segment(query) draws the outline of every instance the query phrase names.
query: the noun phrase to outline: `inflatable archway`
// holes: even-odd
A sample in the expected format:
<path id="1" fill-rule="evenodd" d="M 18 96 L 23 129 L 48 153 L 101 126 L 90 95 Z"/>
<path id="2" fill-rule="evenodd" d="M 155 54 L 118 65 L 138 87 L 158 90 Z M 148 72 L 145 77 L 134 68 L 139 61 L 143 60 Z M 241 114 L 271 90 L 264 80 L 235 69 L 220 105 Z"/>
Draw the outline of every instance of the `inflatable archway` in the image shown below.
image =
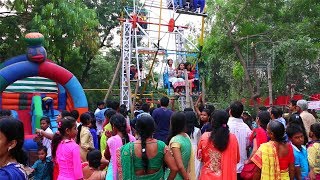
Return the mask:
<path id="1" fill-rule="evenodd" d="M 15 57 L 8 60 L 3 63 L 0 68 L 0 92 L 3 92 L 8 86 L 16 81 L 29 77 L 38 76 L 47 78 L 52 80 L 63 86 L 67 91 L 71 97 L 73 104 L 73 108 L 78 110 L 79 112 L 83 112 L 84 110 L 88 110 L 88 105 L 87 100 L 85 94 L 81 85 L 75 76 L 70 72 L 64 68 L 57 65 L 47 60 L 47 54 L 45 49 L 42 45 L 44 38 L 43 34 L 37 33 L 30 33 L 25 36 L 25 39 L 28 45 L 26 54 Z"/>
<path id="2" fill-rule="evenodd" d="M 77 78 L 68 70 L 54 63 L 47 59 L 47 54 L 45 49 L 42 45 L 44 38 L 42 34 L 38 33 L 30 33 L 25 36 L 28 45 L 26 54 L 20 55 L 7 60 L 0 65 L 0 108 L 6 107 L 8 108 L 17 110 L 20 115 L 25 115 L 24 118 L 19 118 L 25 123 L 25 141 L 24 148 L 28 150 L 36 148 L 36 144 L 32 141 L 35 124 L 37 124 L 39 129 L 40 123 L 40 117 L 37 116 L 36 120 L 30 118 L 30 108 L 37 106 L 40 110 L 42 115 L 41 100 L 41 96 L 40 98 L 41 91 L 36 91 L 33 93 L 9 93 L 7 87 L 19 80 L 22 80 L 27 86 L 45 86 L 45 88 L 50 89 L 46 83 L 40 84 L 40 81 L 36 81 L 35 84 L 29 82 L 24 78 L 31 79 L 39 78 L 52 80 L 50 84 L 54 84 L 55 88 L 59 91 L 58 95 L 54 93 L 48 95 L 55 95 L 57 109 L 62 110 L 66 109 L 69 110 L 76 109 L 80 114 L 88 111 L 88 103 L 83 89 Z M 36 98 L 39 99 L 37 105 L 33 104 Z M 29 115 L 27 118 L 25 114 Z M 31 125 L 33 130 L 31 132 Z M 57 124 L 54 119 L 55 125 Z M 6 90 L 6 93 L 2 93 Z M 45 93 L 43 94 L 47 95 L 49 94 Z M 52 118 L 51 121 L 52 126 Z"/>
<path id="3" fill-rule="evenodd" d="M 60 84 L 65 88 L 72 98 L 74 109 L 76 109 L 80 112 L 87 111 L 88 109 L 88 105 L 87 100 L 85 94 L 81 85 L 75 76 L 70 72 L 64 68 L 55 64 L 51 62 L 47 61 L 40 63 L 29 62 L 26 55 L 23 55 L 16 58 L 12 58 L 12 60 L 8 60 L 4 65 L 7 67 L 0 69 L 0 92 L 3 92 L 9 85 L 18 80 L 28 77 L 38 76 L 47 78 L 52 80 Z"/>

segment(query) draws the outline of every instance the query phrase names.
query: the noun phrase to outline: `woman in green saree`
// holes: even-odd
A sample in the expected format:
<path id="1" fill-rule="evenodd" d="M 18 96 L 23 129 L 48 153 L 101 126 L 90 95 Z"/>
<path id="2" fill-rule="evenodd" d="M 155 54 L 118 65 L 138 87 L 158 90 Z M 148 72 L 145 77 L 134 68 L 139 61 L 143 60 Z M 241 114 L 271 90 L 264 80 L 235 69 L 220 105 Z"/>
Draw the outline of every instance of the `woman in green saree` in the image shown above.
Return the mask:
<path id="1" fill-rule="evenodd" d="M 175 161 L 164 142 L 157 140 L 152 138 L 155 128 L 154 119 L 149 115 L 145 115 L 138 118 L 136 124 L 136 130 L 140 138 L 134 142 L 128 143 L 120 148 L 117 152 L 118 170 L 118 179 L 125 180 L 142 180 L 146 179 L 151 180 L 159 180 L 164 179 L 164 173 L 163 162 L 165 162 L 168 166 L 171 171 L 167 179 L 173 180 L 176 175 L 178 170 Z"/>
<path id="2" fill-rule="evenodd" d="M 182 112 L 176 112 L 171 116 L 170 129 L 169 138 L 168 136 L 169 147 L 172 153 L 179 170 L 179 171 L 175 179 L 176 180 L 194 180 L 196 179 L 195 174 L 195 159 L 191 141 L 189 137 L 185 132 L 186 132 L 186 117 L 184 113 Z M 168 170 L 167 170 L 166 174 L 172 171 Z"/>

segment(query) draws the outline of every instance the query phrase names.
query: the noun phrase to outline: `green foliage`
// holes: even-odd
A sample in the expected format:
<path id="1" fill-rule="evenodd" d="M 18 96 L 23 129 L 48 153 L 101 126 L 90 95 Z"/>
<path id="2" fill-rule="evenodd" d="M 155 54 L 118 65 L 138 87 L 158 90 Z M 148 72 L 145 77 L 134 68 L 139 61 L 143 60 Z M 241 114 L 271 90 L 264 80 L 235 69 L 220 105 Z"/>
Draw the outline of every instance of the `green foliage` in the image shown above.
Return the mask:
<path id="1" fill-rule="evenodd" d="M 242 80 L 244 76 L 244 71 L 243 66 L 239 63 L 241 62 L 236 62 L 233 67 L 233 72 L 232 70 L 233 74 L 233 77 L 237 80 Z"/>
<path id="2" fill-rule="evenodd" d="M 6 59 L 26 52 L 26 45 L 23 38 L 26 33 L 33 31 L 38 31 L 44 35 L 45 39 L 45 47 L 48 54 L 48 58 L 69 70 L 77 77 L 84 88 L 98 89 L 101 88 L 108 88 L 116 65 L 119 58 L 119 53 L 111 49 L 111 42 L 113 37 L 110 32 L 115 27 L 119 24 L 120 11 L 122 11 L 123 7 L 122 1 L 114 0 L 91 1 L 83 0 L 75 0 L 71 1 L 59 0 L 33 0 L 29 1 L 19 0 L 8 0 L 0 2 L 0 8 L 5 7 L 10 12 L 0 17 L 0 56 Z M 95 106 L 96 98 L 103 99 L 105 92 L 91 91 L 88 95 L 89 104 Z M 110 48 L 106 53 L 102 56 L 99 50 L 103 48 L 106 52 L 106 48 Z"/>
<path id="3" fill-rule="evenodd" d="M 99 46 L 98 33 L 94 30 L 98 27 L 99 23 L 96 17 L 95 11 L 86 7 L 81 1 L 70 2 L 62 0 L 55 0 L 43 5 L 40 12 L 35 12 L 35 16 L 32 20 L 32 30 L 37 30 L 44 35 L 47 39 L 45 43 L 49 57 L 56 61 L 60 65 L 64 66 L 66 62 L 71 61 L 85 63 L 86 60 L 81 58 L 89 58 L 97 53 Z M 78 56 L 74 56 L 75 52 L 79 54 Z"/>
<path id="4" fill-rule="evenodd" d="M 320 40 L 319 36 L 320 12 L 320 5 L 318 1 L 314 0 L 273 1 L 245 0 L 232 0 L 228 1 L 216 0 L 207 3 L 207 9 L 212 18 L 207 21 L 210 26 L 210 34 L 206 37 L 205 45 L 203 49 L 205 59 L 204 66 L 209 68 L 202 71 L 202 75 L 206 72 L 206 79 L 208 95 L 212 98 L 210 101 L 214 101 L 221 105 L 232 100 L 251 96 L 248 88 L 248 84 L 244 81 L 245 73 L 249 73 L 250 79 L 255 91 L 259 88 L 261 89 L 261 96 L 266 97 L 268 93 L 267 89 L 266 65 L 261 66 L 261 63 L 272 60 L 273 69 L 272 72 L 273 91 L 274 96 L 288 94 L 288 84 L 296 84 L 296 91 L 300 93 L 309 94 L 319 92 L 319 54 Z M 254 56 L 251 45 L 254 45 L 257 59 L 258 68 L 248 68 L 253 61 Z M 252 71 L 257 70 L 260 87 L 255 87 L 256 85 Z M 238 45 L 242 59 L 236 52 L 234 47 Z"/>

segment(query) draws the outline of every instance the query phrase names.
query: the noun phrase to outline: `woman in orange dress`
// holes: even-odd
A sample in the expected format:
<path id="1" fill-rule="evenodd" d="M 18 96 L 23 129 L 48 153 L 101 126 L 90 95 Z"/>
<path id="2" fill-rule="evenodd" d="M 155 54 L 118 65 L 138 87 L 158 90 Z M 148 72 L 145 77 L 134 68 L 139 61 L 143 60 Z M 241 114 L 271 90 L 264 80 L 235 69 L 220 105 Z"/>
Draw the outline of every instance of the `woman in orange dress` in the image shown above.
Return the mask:
<path id="1" fill-rule="evenodd" d="M 202 180 L 212 179 L 219 180 L 237 180 L 237 175 L 236 166 L 240 159 L 239 149 L 237 140 L 235 136 L 229 132 L 229 129 L 227 124 L 229 116 L 225 111 L 218 110 L 214 113 L 211 120 L 212 126 L 212 132 L 207 132 L 203 134 L 199 142 L 198 147 L 198 157 L 203 165 L 201 169 L 199 179 Z"/>

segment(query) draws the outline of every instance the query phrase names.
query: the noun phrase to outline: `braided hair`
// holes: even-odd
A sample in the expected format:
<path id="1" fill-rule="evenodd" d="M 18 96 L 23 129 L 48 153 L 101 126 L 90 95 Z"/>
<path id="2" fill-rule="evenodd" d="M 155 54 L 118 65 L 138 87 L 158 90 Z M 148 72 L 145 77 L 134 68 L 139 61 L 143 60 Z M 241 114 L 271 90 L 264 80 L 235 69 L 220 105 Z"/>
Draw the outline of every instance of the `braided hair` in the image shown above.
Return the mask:
<path id="1" fill-rule="evenodd" d="M 117 128 L 118 131 L 122 133 L 123 137 L 122 139 L 123 145 L 129 142 L 130 141 L 129 138 L 128 134 L 126 130 L 127 126 L 125 117 L 123 115 L 116 113 L 118 114 L 113 115 L 110 120 L 111 125 L 116 128 Z"/>
<path id="2" fill-rule="evenodd" d="M 142 160 L 143 165 L 145 173 L 147 171 L 149 162 L 146 151 L 146 139 L 151 137 L 155 130 L 155 125 L 154 120 L 151 116 L 143 115 L 144 116 L 140 116 L 137 120 L 136 127 L 137 132 L 140 136 L 141 140 L 141 144 Z"/>

